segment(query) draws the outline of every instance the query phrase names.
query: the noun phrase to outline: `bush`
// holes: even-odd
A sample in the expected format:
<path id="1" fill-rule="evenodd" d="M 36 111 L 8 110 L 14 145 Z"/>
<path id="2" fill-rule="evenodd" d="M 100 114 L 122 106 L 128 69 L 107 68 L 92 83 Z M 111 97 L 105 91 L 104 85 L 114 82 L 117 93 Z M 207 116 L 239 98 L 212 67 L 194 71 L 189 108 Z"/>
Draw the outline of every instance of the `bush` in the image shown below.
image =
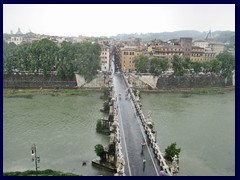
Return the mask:
<path id="1" fill-rule="evenodd" d="M 97 121 L 96 128 L 97 133 L 98 132 L 102 132 L 102 128 L 101 121 L 99 118 Z"/>
<path id="2" fill-rule="evenodd" d="M 96 155 L 100 157 L 101 159 L 104 155 L 104 148 L 102 144 L 97 144 L 96 146 L 95 144 L 95 149 Z"/>
<path id="3" fill-rule="evenodd" d="M 167 160 L 172 162 L 172 159 L 176 154 L 179 158 L 179 154 L 181 150 L 181 148 L 177 149 L 176 147 L 176 143 L 177 142 L 173 143 L 165 149 L 165 154 L 164 158 Z"/>
<path id="4" fill-rule="evenodd" d="M 109 111 L 109 103 L 106 101 L 105 100 L 103 107 L 104 105 L 104 112 L 108 113 Z"/>

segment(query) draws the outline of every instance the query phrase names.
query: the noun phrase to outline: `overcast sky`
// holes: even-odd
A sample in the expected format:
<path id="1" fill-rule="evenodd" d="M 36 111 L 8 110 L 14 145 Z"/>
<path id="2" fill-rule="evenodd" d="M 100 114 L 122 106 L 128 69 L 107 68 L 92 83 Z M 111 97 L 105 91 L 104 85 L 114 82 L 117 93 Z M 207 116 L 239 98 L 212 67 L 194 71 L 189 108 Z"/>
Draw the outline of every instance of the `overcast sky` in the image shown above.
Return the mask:
<path id="1" fill-rule="evenodd" d="M 25 4 L 13 5 L 3 4 L 3 33 L 10 33 L 11 29 L 15 34 L 19 26 L 23 33 L 32 32 L 39 34 L 66 36 L 77 36 L 81 35 L 90 36 L 108 36 L 126 33 L 134 33 L 167 32 L 182 30 L 197 30 L 202 32 L 211 29 L 212 31 L 219 30 L 228 30 L 235 31 L 235 5 L 224 4 L 220 5 L 212 4 L 200 5 L 188 4 L 178 4 L 174 5 L 170 4 L 160 4 L 138 5 L 134 4 L 122 5 L 90 5 L 78 4 L 72 5 L 68 4 L 60 5 L 55 4 L 39 5 L 27 5 Z"/>

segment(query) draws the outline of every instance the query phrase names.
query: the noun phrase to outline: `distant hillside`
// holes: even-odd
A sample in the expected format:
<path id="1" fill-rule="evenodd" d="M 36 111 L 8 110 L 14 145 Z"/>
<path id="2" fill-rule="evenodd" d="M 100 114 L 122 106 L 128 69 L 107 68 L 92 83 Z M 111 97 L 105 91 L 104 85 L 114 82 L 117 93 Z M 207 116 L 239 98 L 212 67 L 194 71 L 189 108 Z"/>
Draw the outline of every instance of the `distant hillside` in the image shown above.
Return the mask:
<path id="1" fill-rule="evenodd" d="M 126 38 L 140 38 L 144 41 L 155 40 L 153 39 L 158 39 L 166 41 L 170 39 L 178 39 L 181 37 L 191 37 L 194 39 L 204 39 L 206 36 L 208 32 L 202 32 L 194 30 L 184 30 L 182 31 L 167 32 L 157 33 L 138 34 L 119 34 L 115 36 L 110 37 L 113 38 L 121 38 L 119 39 Z M 235 40 L 235 32 L 231 31 L 214 31 L 216 32 L 212 32 L 212 35 L 216 42 L 217 41 L 225 43 L 233 43 Z"/>
<path id="2" fill-rule="evenodd" d="M 235 46 L 235 32 L 231 31 L 216 31 L 211 34 L 213 34 L 213 38 L 217 41 L 221 42 L 226 43 L 234 44 Z"/>

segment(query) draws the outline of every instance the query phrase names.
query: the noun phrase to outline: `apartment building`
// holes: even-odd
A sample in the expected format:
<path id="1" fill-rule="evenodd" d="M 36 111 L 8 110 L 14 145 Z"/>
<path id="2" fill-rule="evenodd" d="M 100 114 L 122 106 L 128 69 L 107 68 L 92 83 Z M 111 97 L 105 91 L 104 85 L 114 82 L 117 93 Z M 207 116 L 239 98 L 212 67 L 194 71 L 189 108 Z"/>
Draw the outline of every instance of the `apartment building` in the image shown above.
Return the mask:
<path id="1" fill-rule="evenodd" d="M 213 42 L 209 43 L 209 46 L 212 50 L 213 51 L 217 54 L 215 55 L 217 55 L 225 50 L 225 45 L 222 43 L 216 42 Z"/>
<path id="2" fill-rule="evenodd" d="M 185 37 L 181 37 L 179 43 L 180 45 L 183 49 L 183 56 L 184 58 L 189 57 L 189 58 L 191 57 L 192 45 L 192 38 Z"/>
<path id="3" fill-rule="evenodd" d="M 204 40 L 194 40 L 193 42 L 193 46 L 197 46 L 203 48 L 207 48 L 209 46 L 209 42 L 208 42 Z"/>
<path id="4" fill-rule="evenodd" d="M 135 65 L 133 61 L 135 57 L 136 57 L 142 54 L 142 50 L 139 47 L 135 46 L 125 46 L 121 48 L 120 49 L 120 68 L 121 68 L 123 72 L 130 72 L 135 71 Z"/>
<path id="5" fill-rule="evenodd" d="M 212 49 L 208 47 L 209 48 L 205 48 L 205 51 L 203 55 L 203 60 L 206 61 L 212 60 L 215 59 L 216 55 L 216 52 L 214 51 L 212 51 Z"/>
<path id="6" fill-rule="evenodd" d="M 101 67 L 101 71 L 109 71 L 110 67 L 110 47 L 103 44 L 101 44 L 101 51 L 100 60 L 101 58 L 100 63 Z"/>
<path id="7" fill-rule="evenodd" d="M 12 42 L 16 44 L 17 45 L 21 44 L 23 41 L 23 36 L 15 35 L 13 36 L 11 36 L 10 41 L 9 39 L 8 43 Z"/>
<path id="8" fill-rule="evenodd" d="M 168 60 L 169 67 L 172 67 L 173 57 L 175 55 L 179 55 L 177 56 L 183 57 L 183 48 L 181 46 L 177 45 L 172 45 L 173 44 L 169 45 L 160 45 L 153 47 L 149 46 L 148 49 L 149 54 L 156 57 L 166 57 Z"/>
<path id="9" fill-rule="evenodd" d="M 197 46 L 192 46 L 192 50 L 190 59 L 192 60 L 190 61 L 203 61 L 204 59 L 205 48 Z"/>

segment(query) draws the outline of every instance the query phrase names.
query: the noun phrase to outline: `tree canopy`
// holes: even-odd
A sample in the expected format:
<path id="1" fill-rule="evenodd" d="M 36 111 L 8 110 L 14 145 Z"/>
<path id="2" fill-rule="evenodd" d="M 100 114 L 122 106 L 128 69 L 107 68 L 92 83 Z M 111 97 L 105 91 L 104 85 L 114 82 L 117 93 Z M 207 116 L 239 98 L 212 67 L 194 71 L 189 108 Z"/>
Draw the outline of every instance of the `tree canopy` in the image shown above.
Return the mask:
<path id="1" fill-rule="evenodd" d="M 97 73 L 100 68 L 100 58 L 101 48 L 99 44 L 95 43 L 94 44 L 87 42 L 77 43 L 73 43 L 64 41 L 59 46 L 51 40 L 45 39 L 34 41 L 31 43 L 21 43 L 20 45 L 16 45 L 13 43 L 9 43 L 3 42 L 4 73 L 9 74 L 17 71 L 20 72 L 38 73 L 42 72 L 45 76 L 52 73 L 53 71 L 57 71 L 57 75 L 63 79 L 70 79 L 74 76 L 74 72 L 76 72 L 83 76 L 84 76 L 85 80 L 90 81 Z"/>
<path id="2" fill-rule="evenodd" d="M 184 73 L 183 59 L 180 57 L 176 55 L 174 55 L 173 58 L 173 65 L 174 75 L 178 76 L 182 76 Z"/>
<path id="3" fill-rule="evenodd" d="M 155 76 L 158 76 L 162 74 L 164 70 L 165 72 L 168 68 L 168 59 L 165 57 L 160 57 L 162 58 L 157 57 L 153 57 L 150 62 L 150 70 L 149 72 Z"/>
<path id="4" fill-rule="evenodd" d="M 176 154 L 179 158 L 179 156 L 181 149 L 182 148 L 177 148 L 176 145 L 177 145 L 175 141 L 174 143 L 173 143 L 165 149 L 165 156 L 164 156 L 166 160 L 171 161 L 172 161 L 172 159 Z"/>
<path id="5" fill-rule="evenodd" d="M 232 72 L 235 68 L 235 59 L 233 55 L 228 52 L 224 51 L 226 52 L 223 52 L 219 54 L 218 54 L 216 58 L 221 62 L 221 70 L 223 75 L 227 77 L 231 75 Z"/>
<path id="6" fill-rule="evenodd" d="M 148 57 L 144 56 L 145 55 L 142 55 L 135 57 L 133 61 L 134 64 L 135 62 L 135 67 L 137 71 L 138 72 L 142 73 L 146 73 L 148 69 L 149 65 L 149 62 Z"/>
<path id="7" fill-rule="evenodd" d="M 101 159 L 104 155 L 104 148 L 102 144 L 97 144 L 96 146 L 95 144 L 95 149 L 96 155 L 100 157 Z"/>

